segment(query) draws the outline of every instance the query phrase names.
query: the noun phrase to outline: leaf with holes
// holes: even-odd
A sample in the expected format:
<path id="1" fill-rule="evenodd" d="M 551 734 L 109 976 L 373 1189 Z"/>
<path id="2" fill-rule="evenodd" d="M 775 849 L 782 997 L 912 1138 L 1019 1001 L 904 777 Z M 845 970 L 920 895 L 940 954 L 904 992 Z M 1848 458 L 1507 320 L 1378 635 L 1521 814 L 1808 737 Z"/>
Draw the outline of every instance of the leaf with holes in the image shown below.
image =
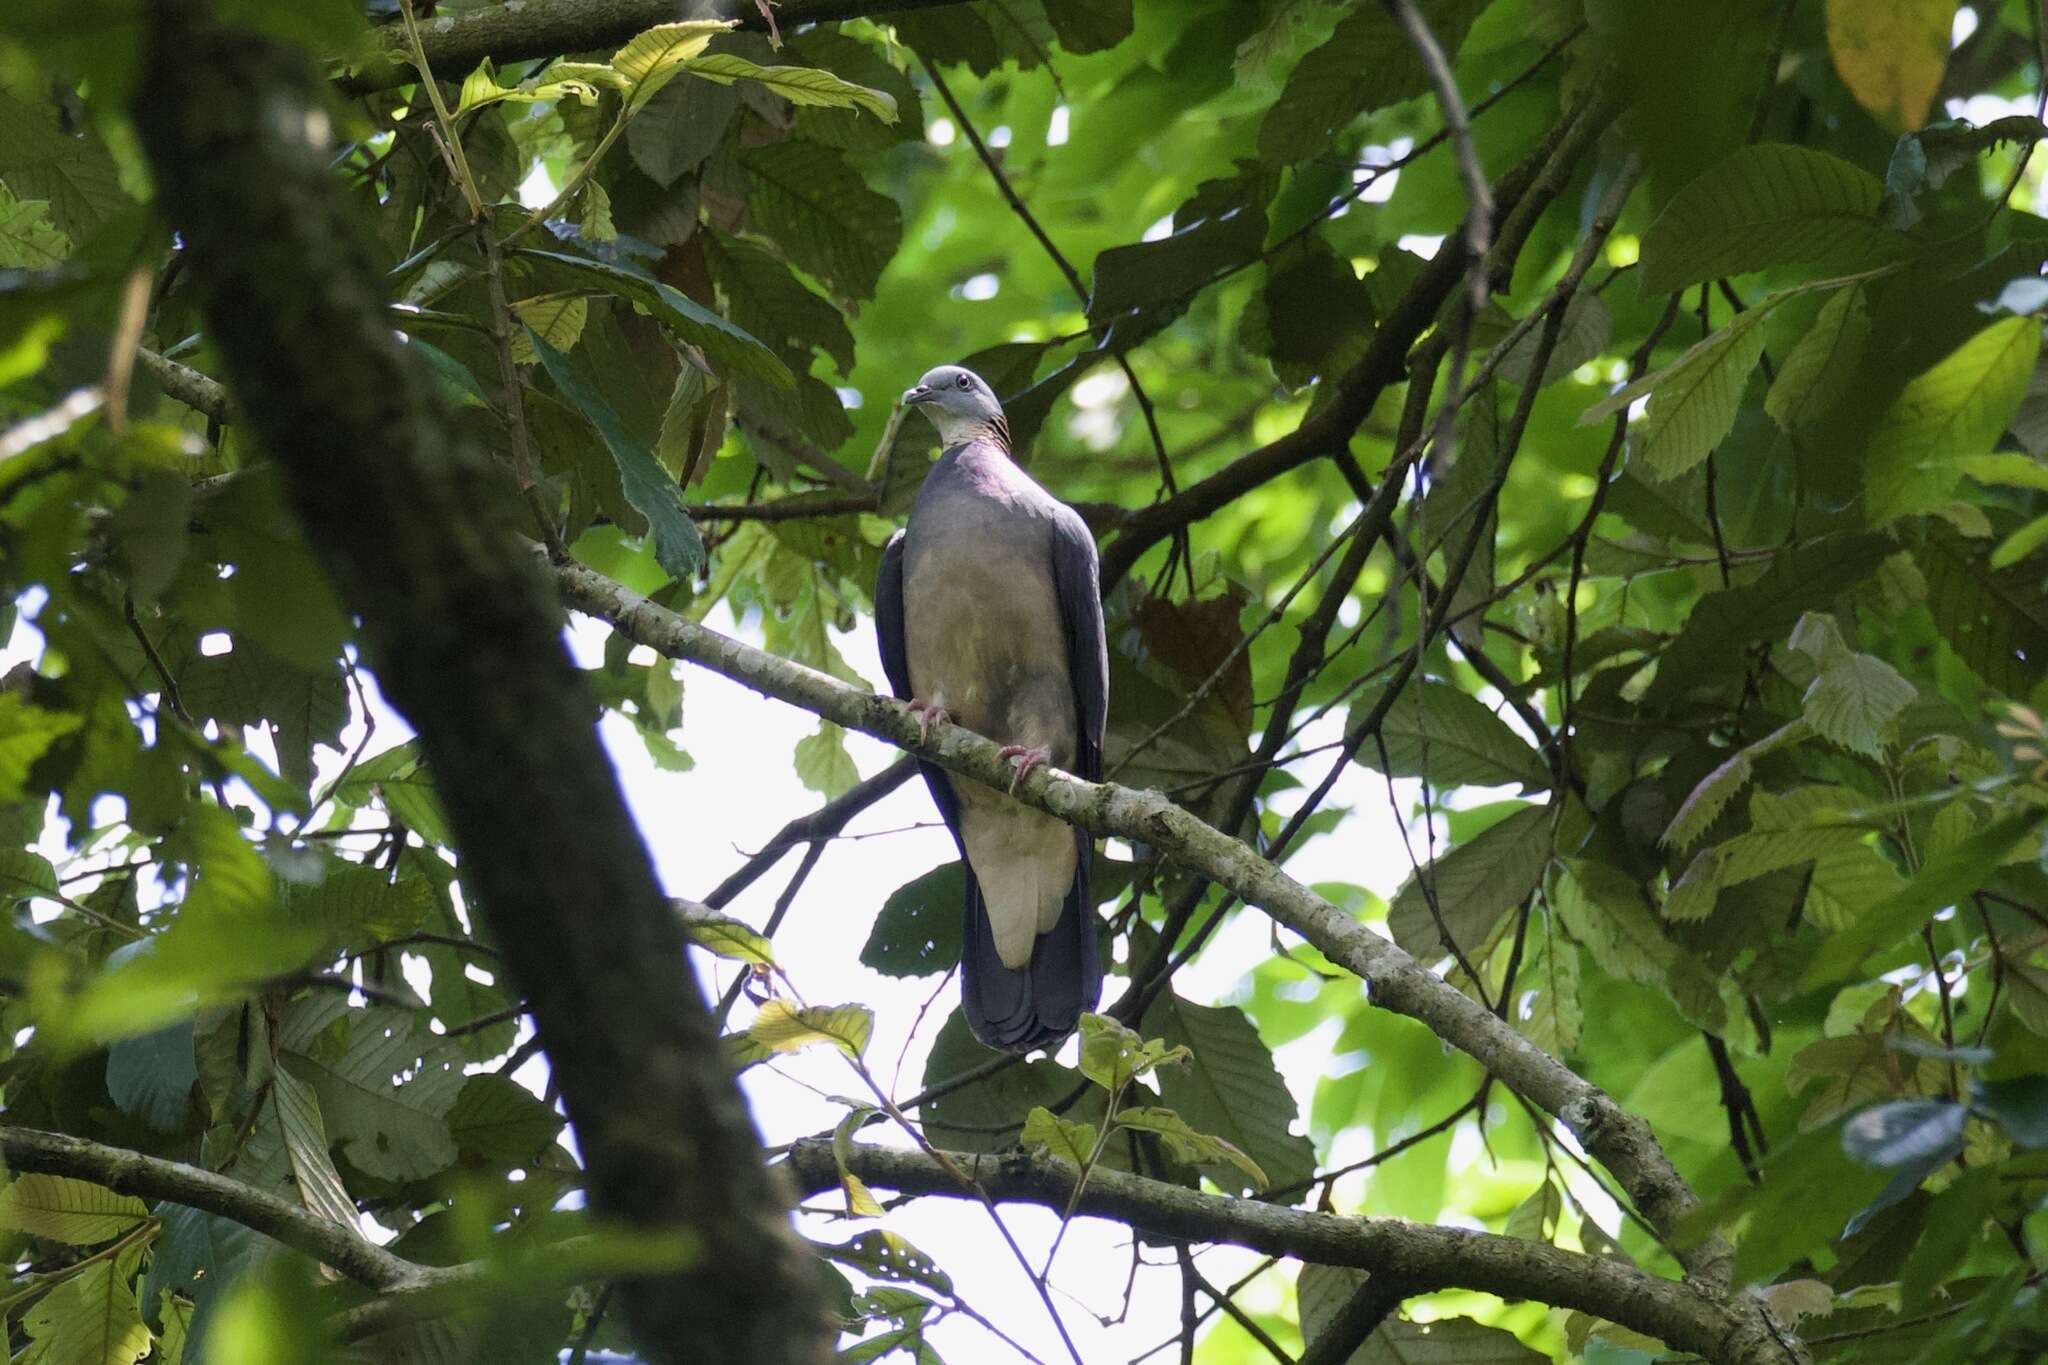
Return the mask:
<path id="1" fill-rule="evenodd" d="M 1154 1001 L 1145 1014 L 1144 1029 L 1189 1050 L 1188 1063 L 1157 1073 L 1161 1100 L 1197 1130 L 1224 1138 L 1253 1161 L 1275 1188 L 1291 1188 L 1305 1183 L 1315 1170 L 1315 1150 L 1308 1138 L 1290 1130 L 1298 1116 L 1297 1106 L 1254 1023 L 1238 1007 L 1194 1005 L 1167 991 Z M 1202 1172 L 1225 1191 L 1241 1194 L 1254 1187 L 1245 1172 L 1227 1161 L 1208 1161 Z"/>
<path id="2" fill-rule="evenodd" d="M 465 1082 L 459 1052 L 428 1032 L 414 1013 L 386 1007 L 351 1010 L 343 996 L 303 997 L 292 1004 L 279 1031 L 280 1061 L 317 1094 L 322 1115 L 351 1163 L 366 1174 L 388 1180 L 421 1180 L 449 1167 L 458 1153 L 446 1119 Z"/>
<path id="3" fill-rule="evenodd" d="M 952 969 L 960 959 L 962 927 L 962 907 L 965 903 L 965 864 L 957 860 L 933 869 L 892 892 L 877 915 L 859 958 L 866 967 L 890 976 L 922 976 Z"/>

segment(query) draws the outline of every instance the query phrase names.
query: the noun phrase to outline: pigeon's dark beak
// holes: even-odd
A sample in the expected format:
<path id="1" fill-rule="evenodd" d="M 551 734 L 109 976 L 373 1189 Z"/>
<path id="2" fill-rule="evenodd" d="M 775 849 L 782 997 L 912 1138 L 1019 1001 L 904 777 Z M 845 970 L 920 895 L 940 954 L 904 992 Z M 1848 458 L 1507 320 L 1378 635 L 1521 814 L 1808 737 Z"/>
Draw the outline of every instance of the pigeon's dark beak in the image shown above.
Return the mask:
<path id="1" fill-rule="evenodd" d="M 918 385 L 906 391 L 902 397 L 903 404 L 907 406 L 916 406 L 928 401 L 932 398 L 931 392 L 925 385 Z"/>

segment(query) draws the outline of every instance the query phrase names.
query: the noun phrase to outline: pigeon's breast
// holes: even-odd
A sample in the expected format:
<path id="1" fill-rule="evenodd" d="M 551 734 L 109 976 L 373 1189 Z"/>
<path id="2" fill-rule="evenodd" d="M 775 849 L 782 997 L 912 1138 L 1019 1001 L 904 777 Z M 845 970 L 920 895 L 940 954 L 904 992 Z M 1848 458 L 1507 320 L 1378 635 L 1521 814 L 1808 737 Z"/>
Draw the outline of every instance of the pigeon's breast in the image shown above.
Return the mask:
<path id="1" fill-rule="evenodd" d="M 1048 524 L 990 499 L 964 497 L 921 508 L 905 539 L 903 582 L 907 662 L 915 695 L 945 706 L 956 722 L 1001 743 L 1048 747 L 1056 766 L 1072 765 L 1076 735 L 1075 704 L 1069 675 L 1066 636 L 1052 574 Z"/>

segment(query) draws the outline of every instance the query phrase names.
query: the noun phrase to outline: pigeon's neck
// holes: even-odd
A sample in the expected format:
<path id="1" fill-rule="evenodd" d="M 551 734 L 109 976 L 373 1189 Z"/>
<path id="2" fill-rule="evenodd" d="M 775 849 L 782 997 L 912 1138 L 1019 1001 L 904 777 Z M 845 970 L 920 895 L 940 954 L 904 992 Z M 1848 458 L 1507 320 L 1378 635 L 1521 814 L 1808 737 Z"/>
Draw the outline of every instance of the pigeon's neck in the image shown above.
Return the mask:
<path id="1" fill-rule="evenodd" d="M 994 446 L 1008 456 L 1011 452 L 1011 439 L 1006 419 L 999 413 L 991 417 L 956 417 L 947 413 L 942 420 L 935 421 L 944 449 L 977 442 Z"/>

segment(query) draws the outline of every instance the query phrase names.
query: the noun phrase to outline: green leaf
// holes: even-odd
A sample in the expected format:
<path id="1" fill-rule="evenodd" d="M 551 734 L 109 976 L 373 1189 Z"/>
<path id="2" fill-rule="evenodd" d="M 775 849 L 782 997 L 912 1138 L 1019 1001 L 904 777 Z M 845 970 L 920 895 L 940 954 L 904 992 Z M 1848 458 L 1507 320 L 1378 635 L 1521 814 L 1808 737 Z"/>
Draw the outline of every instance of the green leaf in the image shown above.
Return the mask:
<path id="1" fill-rule="evenodd" d="M 98 1260 L 59 1284 L 27 1310 L 21 1321 L 34 1344 L 18 1359 L 38 1365 L 130 1365 L 149 1351 L 152 1339 L 131 1286 L 132 1263 L 127 1257 Z"/>
<path id="2" fill-rule="evenodd" d="M 1729 801 L 1751 781 L 1755 760 L 1778 748 L 1805 738 L 1811 733 L 1808 723 L 1802 719 L 1791 722 L 1734 753 L 1700 781 L 1688 795 L 1658 840 L 1663 846 L 1683 851 L 1711 826 Z"/>
<path id="3" fill-rule="evenodd" d="M 1132 313 L 1168 306 L 1168 317 L 1211 277 L 1256 258 L 1265 240 L 1266 222 L 1263 212 L 1238 209 L 1175 224 L 1175 230 L 1163 238 L 1113 247 L 1096 255 L 1088 308 L 1088 321 L 1099 326 L 1114 323 Z"/>
<path id="4" fill-rule="evenodd" d="M 1545 807 L 1526 806 L 1444 854 L 1424 873 L 1433 889 L 1437 909 L 1434 913 L 1418 877 L 1411 873 L 1389 906 L 1387 925 L 1396 942 L 1421 961 L 1436 961 L 1454 952 L 1444 935 L 1447 930 L 1461 953 L 1474 953 L 1502 916 L 1520 905 L 1536 889 L 1551 853 L 1551 812 Z"/>
<path id="5" fill-rule="evenodd" d="M 46 1174 L 21 1174 L 0 1189 L 0 1228 L 81 1246 L 97 1245 L 127 1233 L 149 1216 L 148 1208 L 141 1200 L 80 1179 Z"/>
<path id="6" fill-rule="evenodd" d="M 1803 700 L 1804 716 L 1816 732 L 1840 746 L 1873 758 L 1882 757 L 1884 741 L 1896 720 L 1919 695 L 1913 685 L 1884 661 L 1868 654 L 1848 653 L 1826 668 L 1807 689 Z"/>
<path id="7" fill-rule="evenodd" d="M 1042 1105 L 1032 1108 L 1023 1125 L 1020 1139 L 1025 1146 L 1042 1149 L 1055 1157 L 1080 1167 L 1085 1167 L 1094 1151 L 1098 1136 L 1097 1130 L 1091 1124 L 1061 1119 Z"/>
<path id="8" fill-rule="evenodd" d="M 1970 1250 L 1993 1215 L 1998 1199 L 1998 1171 L 1994 1168 L 1975 1168 L 1965 1172 L 1932 1200 L 1918 1243 L 1913 1246 L 1900 1277 L 1900 1310 L 1905 1315 L 1924 1313 L 1933 1303 L 1937 1287 L 1967 1261 Z"/>
<path id="9" fill-rule="evenodd" d="M 347 1192 L 329 1154 L 329 1141 L 317 1097 L 311 1087 L 283 1068 L 272 1071 L 268 1092 L 256 1115 L 244 1153 L 260 1163 L 264 1147 L 276 1152 L 279 1171 L 289 1170 L 289 1185 L 308 1210 L 352 1230 L 357 1226 L 358 1209 Z"/>
<path id="10" fill-rule="evenodd" d="M 929 1102 L 921 1112 L 927 1138 L 937 1146 L 969 1152 L 995 1152 L 1015 1147 L 1016 1130 L 1033 1106 L 1060 1104 L 1083 1080 L 1078 1072 L 1048 1060 L 1018 1064 L 975 1040 L 960 1010 L 956 1008 L 939 1031 L 926 1062 L 922 1083 L 928 1088 L 943 1085 L 1001 1060 L 1009 1063 L 980 1080 L 948 1089 Z"/>
<path id="11" fill-rule="evenodd" d="M 1665 933 L 1640 888 L 1622 871 L 1592 859 L 1564 859 L 1568 874 L 1558 879 L 1551 905 L 1568 934 L 1589 951 L 1602 970 L 1615 978 L 1662 987 L 1678 950 Z"/>
<path id="12" fill-rule="evenodd" d="M 1158 1107 L 1142 1107 L 1119 1110 L 1114 1121 L 1120 1127 L 1154 1133 L 1161 1138 L 1175 1160 L 1192 1165 L 1210 1165 L 1225 1163 L 1236 1168 L 1254 1190 L 1263 1191 L 1270 1183 L 1259 1165 L 1232 1143 L 1217 1137 L 1197 1132 L 1175 1110 Z"/>
<path id="13" fill-rule="evenodd" d="M 761 966 L 773 966 L 773 946 L 768 939 L 744 923 L 717 913 L 705 914 L 690 913 L 684 916 L 685 932 L 694 944 L 720 957 Z"/>
<path id="14" fill-rule="evenodd" d="M 1736 1278 L 1741 1284 L 1770 1279 L 1795 1261 L 1836 1241 L 1848 1219 L 1880 1191 L 1886 1182 L 1885 1173 L 1853 1159 L 1842 1147 L 1838 1124 L 1828 1124 L 1772 1145 L 1760 1185 L 1732 1184 L 1686 1219 L 1681 1233 L 1687 1242 L 1695 1242 L 1711 1229 L 1745 1221 L 1737 1247 Z"/>
<path id="15" fill-rule="evenodd" d="M 860 781 L 858 769 L 845 749 L 843 728 L 830 721 L 821 721 L 818 729 L 798 742 L 793 753 L 796 775 L 805 786 L 829 799 L 837 798 Z"/>
<path id="16" fill-rule="evenodd" d="M 855 358 L 853 338 L 840 309 L 805 285 L 781 259 L 753 242 L 707 232 L 700 235 L 707 263 L 734 321 L 783 355 L 807 358 L 814 349 L 824 351 L 843 373 L 851 373 Z"/>
<path id="17" fill-rule="evenodd" d="M 1492 710 L 1457 686 L 1419 677 L 1409 681 L 1383 719 L 1380 732 L 1394 777 L 1423 777 L 1440 786 L 1509 785 L 1540 789 L 1549 786 L 1550 775 L 1537 752 Z M 1382 695 L 1378 689 L 1361 694 L 1350 707 L 1353 721 L 1369 713 Z M 1356 761 L 1373 770 L 1380 766 L 1379 746 L 1368 744 L 1360 747 Z"/>
<path id="18" fill-rule="evenodd" d="M 626 140 L 634 164 L 665 189 L 699 166 L 717 149 L 741 103 L 739 93 L 727 86 L 697 80 L 670 84 L 644 105 L 628 126 Z"/>
<path id="19" fill-rule="evenodd" d="M 336 797 L 354 808 L 365 808 L 374 801 L 382 804 L 394 821 L 432 844 L 446 847 L 453 840 L 432 779 L 418 753 L 417 742 L 410 740 L 359 763 L 337 788 Z"/>
<path id="20" fill-rule="evenodd" d="M 1107 50 L 1131 35 L 1134 21 L 1132 0 L 1045 0 L 1046 15 L 1064 48 L 1077 55 Z"/>
<path id="21" fill-rule="evenodd" d="M 1315 1171 L 1315 1149 L 1306 1136 L 1292 1131 L 1299 1109 L 1251 1020 L 1236 1006 L 1205 1006 L 1189 1003 L 1169 991 L 1161 994 L 1147 1010 L 1143 1026 L 1166 1042 L 1184 1046 L 1189 1054 L 1186 1065 L 1160 1070 L 1157 1077 L 1162 1100 L 1200 1131 L 1221 1136 L 1254 1161 L 1275 1187 L 1288 1188 L 1304 1184 Z M 1224 1190 L 1240 1194 L 1247 1189 L 1242 1171 L 1228 1158 L 1207 1160 L 1203 1173 Z"/>
<path id="22" fill-rule="evenodd" d="M 278 1033 L 283 1064 L 313 1088 L 331 1132 L 355 1167 L 380 1179 L 400 1181 L 423 1179 L 449 1167 L 458 1153 L 446 1119 L 466 1081 L 457 1051 L 427 1032 L 420 1015 L 383 1006 L 351 1011 L 345 1000 L 330 996 L 300 998 L 292 1004 Z"/>
<path id="23" fill-rule="evenodd" d="M 2024 698 L 2041 679 L 2040 661 L 2048 656 L 2048 593 L 2044 593 L 2039 574 L 2031 574 L 2023 567 L 1997 567 L 1982 550 L 1944 527 L 1932 527 L 1915 555 L 1928 581 L 1928 604 L 1937 629 L 1969 667 L 1986 683 L 2013 698 Z"/>
<path id="24" fill-rule="evenodd" d="M 1783 638 L 1806 610 L 1828 605 L 1835 597 L 1868 581 L 1896 546 L 1884 536 L 1860 534 L 1825 535 L 1779 551 L 1761 577 L 1701 596 L 1692 608 L 1679 635 L 1659 658 L 1656 675 L 1643 700 L 1660 709 L 1701 689 L 1740 675 L 1755 641 Z"/>
<path id="25" fill-rule="evenodd" d="M 1424 1323 L 1391 1316 L 1380 1324 L 1351 1358 L 1352 1365 L 1539 1365 L 1551 1358 L 1525 1345 L 1513 1332 L 1466 1318 L 1440 1318 Z"/>
<path id="26" fill-rule="evenodd" d="M 56 266 L 70 254 L 72 245 L 68 238 L 49 221 L 47 202 L 40 200 L 17 200 L 4 185 L 0 185 L 0 267 L 39 269 Z"/>
<path id="27" fill-rule="evenodd" d="M 422 879 L 414 876 L 393 882 L 389 874 L 379 867 L 355 865 L 330 866 L 317 884 L 290 886 L 286 900 L 290 912 L 324 928 L 337 947 L 360 948 L 400 938 L 420 929 L 433 908 L 433 889 Z"/>
<path id="28" fill-rule="evenodd" d="M 1331 147 L 1335 136 L 1361 114 L 1411 98 L 1428 89 L 1428 73 L 1397 20 L 1383 5 L 1354 6 L 1327 40 L 1303 56 L 1259 125 L 1258 154 L 1269 163 L 1293 163 L 1322 153 Z M 1481 6 L 1459 0 L 1425 0 L 1417 7 L 1447 53 L 1454 53 Z M 1358 78 L 1363 70 L 1373 73 L 1369 81 Z"/>
<path id="29" fill-rule="evenodd" d="M 610 65 L 624 87 L 628 111 L 637 110 L 698 56 L 714 37 L 733 28 L 731 21 L 698 20 L 660 25 L 643 31 L 614 53 Z"/>
<path id="30" fill-rule="evenodd" d="M 1161 1039 L 1146 1039 L 1108 1015 L 1089 1012 L 1080 1015 L 1078 1029 L 1081 1038 L 1080 1067 L 1082 1075 L 1113 1095 L 1123 1090 L 1131 1081 L 1161 1067 L 1185 1062 L 1191 1054 L 1187 1046 L 1170 1046 Z"/>
<path id="31" fill-rule="evenodd" d="M 534 248 L 519 248 L 513 256 L 536 261 L 588 278 L 606 290 L 644 307 L 683 340 L 699 347 L 713 360 L 734 371 L 786 389 L 795 382 L 787 366 L 756 338 L 637 266 L 623 261 L 600 261 L 589 257 Z"/>
<path id="32" fill-rule="evenodd" d="M 959 962 L 965 898 L 965 864 L 956 860 L 934 869 L 891 892 L 877 916 L 860 956 L 863 965 L 888 976 L 921 976 L 949 970 Z"/>
<path id="33" fill-rule="evenodd" d="M 133 206 L 133 201 L 121 187 L 115 162 L 100 139 L 89 130 L 80 135 L 68 134 L 58 126 L 55 101 L 33 106 L 0 87 L 0 177 L 19 199 L 45 202 L 54 225 L 74 242 L 83 241 L 112 216 Z"/>
<path id="34" fill-rule="evenodd" d="M 1987 450 L 2012 421 L 2024 397 L 2040 351 L 2042 323 L 2029 317 L 2008 317 L 1992 323 L 1905 386 L 1872 433 L 1866 457 L 1866 500 L 1873 525 L 1931 509 L 1952 494 L 1959 470 L 1955 459 Z"/>
<path id="35" fill-rule="evenodd" d="M 106 1074 L 108 1094 L 124 1113 L 139 1117 L 159 1132 L 174 1132 L 185 1121 L 191 1101 L 192 1089 L 198 1078 L 193 1023 L 188 1020 L 162 1030 L 117 1042 L 109 1049 Z"/>
<path id="36" fill-rule="evenodd" d="M 618 466 L 625 497 L 648 521 L 658 563 L 672 578 L 683 579 L 696 571 L 704 562 L 703 542 L 683 504 L 680 488 L 659 464 L 649 448 L 629 435 L 615 410 L 570 361 L 529 329 L 523 329 L 542 365 L 563 395 L 586 416 L 601 435 Z"/>
<path id="37" fill-rule="evenodd" d="M 1580 420 L 1582 426 L 1609 417 L 1646 393 L 1651 397 L 1634 434 L 1640 456 L 1658 478 L 1671 479 L 1702 462 L 1732 429 L 1744 390 L 1762 352 L 1765 331 L 1760 324 L 1772 310 L 1761 305 L 1737 315 L 1729 324 L 1695 345 L 1672 364 L 1628 386 L 1587 410 Z"/>
<path id="38" fill-rule="evenodd" d="M 530 1161 L 548 1150 L 565 1124 L 564 1118 L 523 1086 L 503 1075 L 481 1074 L 468 1077 L 447 1116 L 449 1131 L 460 1149 L 492 1161 L 514 1163 Z"/>
<path id="39" fill-rule="evenodd" d="M 2027 523 L 2001 542 L 1990 558 L 1990 566 L 1994 569 L 2004 569 L 2016 564 L 2048 544 L 2048 513 Z"/>
<path id="40" fill-rule="evenodd" d="M 1765 411 L 1787 432 L 1804 433 L 1854 394 L 1871 338 L 1871 319 L 1862 288 L 1852 287 L 1833 292 L 1823 304 L 1809 329 L 1783 360 L 1765 399 Z"/>
<path id="41" fill-rule="evenodd" d="M 879 277 L 896 252 L 902 235 L 901 211 L 895 200 L 872 189 L 839 149 L 792 138 L 747 149 L 739 158 L 755 228 L 775 243 L 789 261 L 843 295 L 861 301 L 872 297 Z"/>
<path id="42" fill-rule="evenodd" d="M 581 337 L 589 315 L 589 299 L 581 295 L 567 296 L 542 296 L 514 301 L 510 305 L 511 311 L 524 326 L 512 338 L 512 358 L 517 364 L 532 364 L 539 360 L 528 341 L 529 334 L 537 335 L 563 354 L 571 351 Z"/>
<path id="43" fill-rule="evenodd" d="M 833 1045 L 849 1056 L 857 1059 L 863 1055 L 873 1030 L 873 1012 L 860 1004 L 796 1007 L 780 999 L 772 999 L 761 1005 L 747 1031 L 746 1040 L 751 1045 L 742 1056 L 748 1062 L 773 1054 L 793 1052 L 815 1044 Z"/>
<path id="44" fill-rule="evenodd" d="M 1801 989 L 1813 989 L 1847 977 L 1870 955 L 1892 947 L 1917 930 L 1937 911 L 1953 905 L 1987 883 L 2005 859 L 2048 815 L 2048 807 L 2036 807 L 2003 817 L 1950 849 L 1929 857 L 1907 884 L 1892 898 L 1867 910 L 1853 925 L 1829 939 L 1802 975 Z"/>
<path id="45" fill-rule="evenodd" d="M 788 66 L 761 66 L 728 52 L 690 58 L 683 66 L 691 75 L 726 84 L 742 79 L 753 81 L 794 104 L 806 106 L 860 109 L 890 124 L 898 118 L 895 98 L 885 92 L 843 80 L 830 72 L 814 67 Z"/>
<path id="46" fill-rule="evenodd" d="M 1888 261 L 1899 253 L 1902 241 L 1876 221 L 1884 189 L 1878 178 L 1827 153 L 1803 147 L 1763 144 L 1739 150 L 1678 191 L 1641 239 L 1642 289 L 1656 295 L 1701 282 L 1792 263 L 1844 272 Z"/>
<path id="47" fill-rule="evenodd" d="M 0 803 L 24 800 L 29 770 L 54 741 L 80 728 L 84 718 L 79 713 L 49 710 L 30 703 L 14 691 L 0 693 Z"/>
<path id="48" fill-rule="evenodd" d="M 1923 215 L 1917 201 L 1923 192 L 1940 188 L 1952 174 L 1998 144 L 2010 142 L 2027 148 L 2042 138 L 2044 130 L 2039 119 L 2026 115 L 2011 115 L 1978 127 L 1963 119 L 1941 120 L 1903 135 L 1896 144 L 1885 175 L 1891 226 L 1904 229 L 1915 225 Z M 1947 31 L 1943 35 L 1943 55 L 1945 59 Z"/>
<path id="49" fill-rule="evenodd" d="M 493 62 L 487 56 L 463 82 L 456 107 L 452 112 L 458 118 L 475 110 L 502 101 L 533 102 L 573 98 L 595 105 L 601 93 L 595 81 L 573 75 L 564 77 L 557 68 L 548 68 L 538 77 L 507 88 L 499 82 Z"/>

